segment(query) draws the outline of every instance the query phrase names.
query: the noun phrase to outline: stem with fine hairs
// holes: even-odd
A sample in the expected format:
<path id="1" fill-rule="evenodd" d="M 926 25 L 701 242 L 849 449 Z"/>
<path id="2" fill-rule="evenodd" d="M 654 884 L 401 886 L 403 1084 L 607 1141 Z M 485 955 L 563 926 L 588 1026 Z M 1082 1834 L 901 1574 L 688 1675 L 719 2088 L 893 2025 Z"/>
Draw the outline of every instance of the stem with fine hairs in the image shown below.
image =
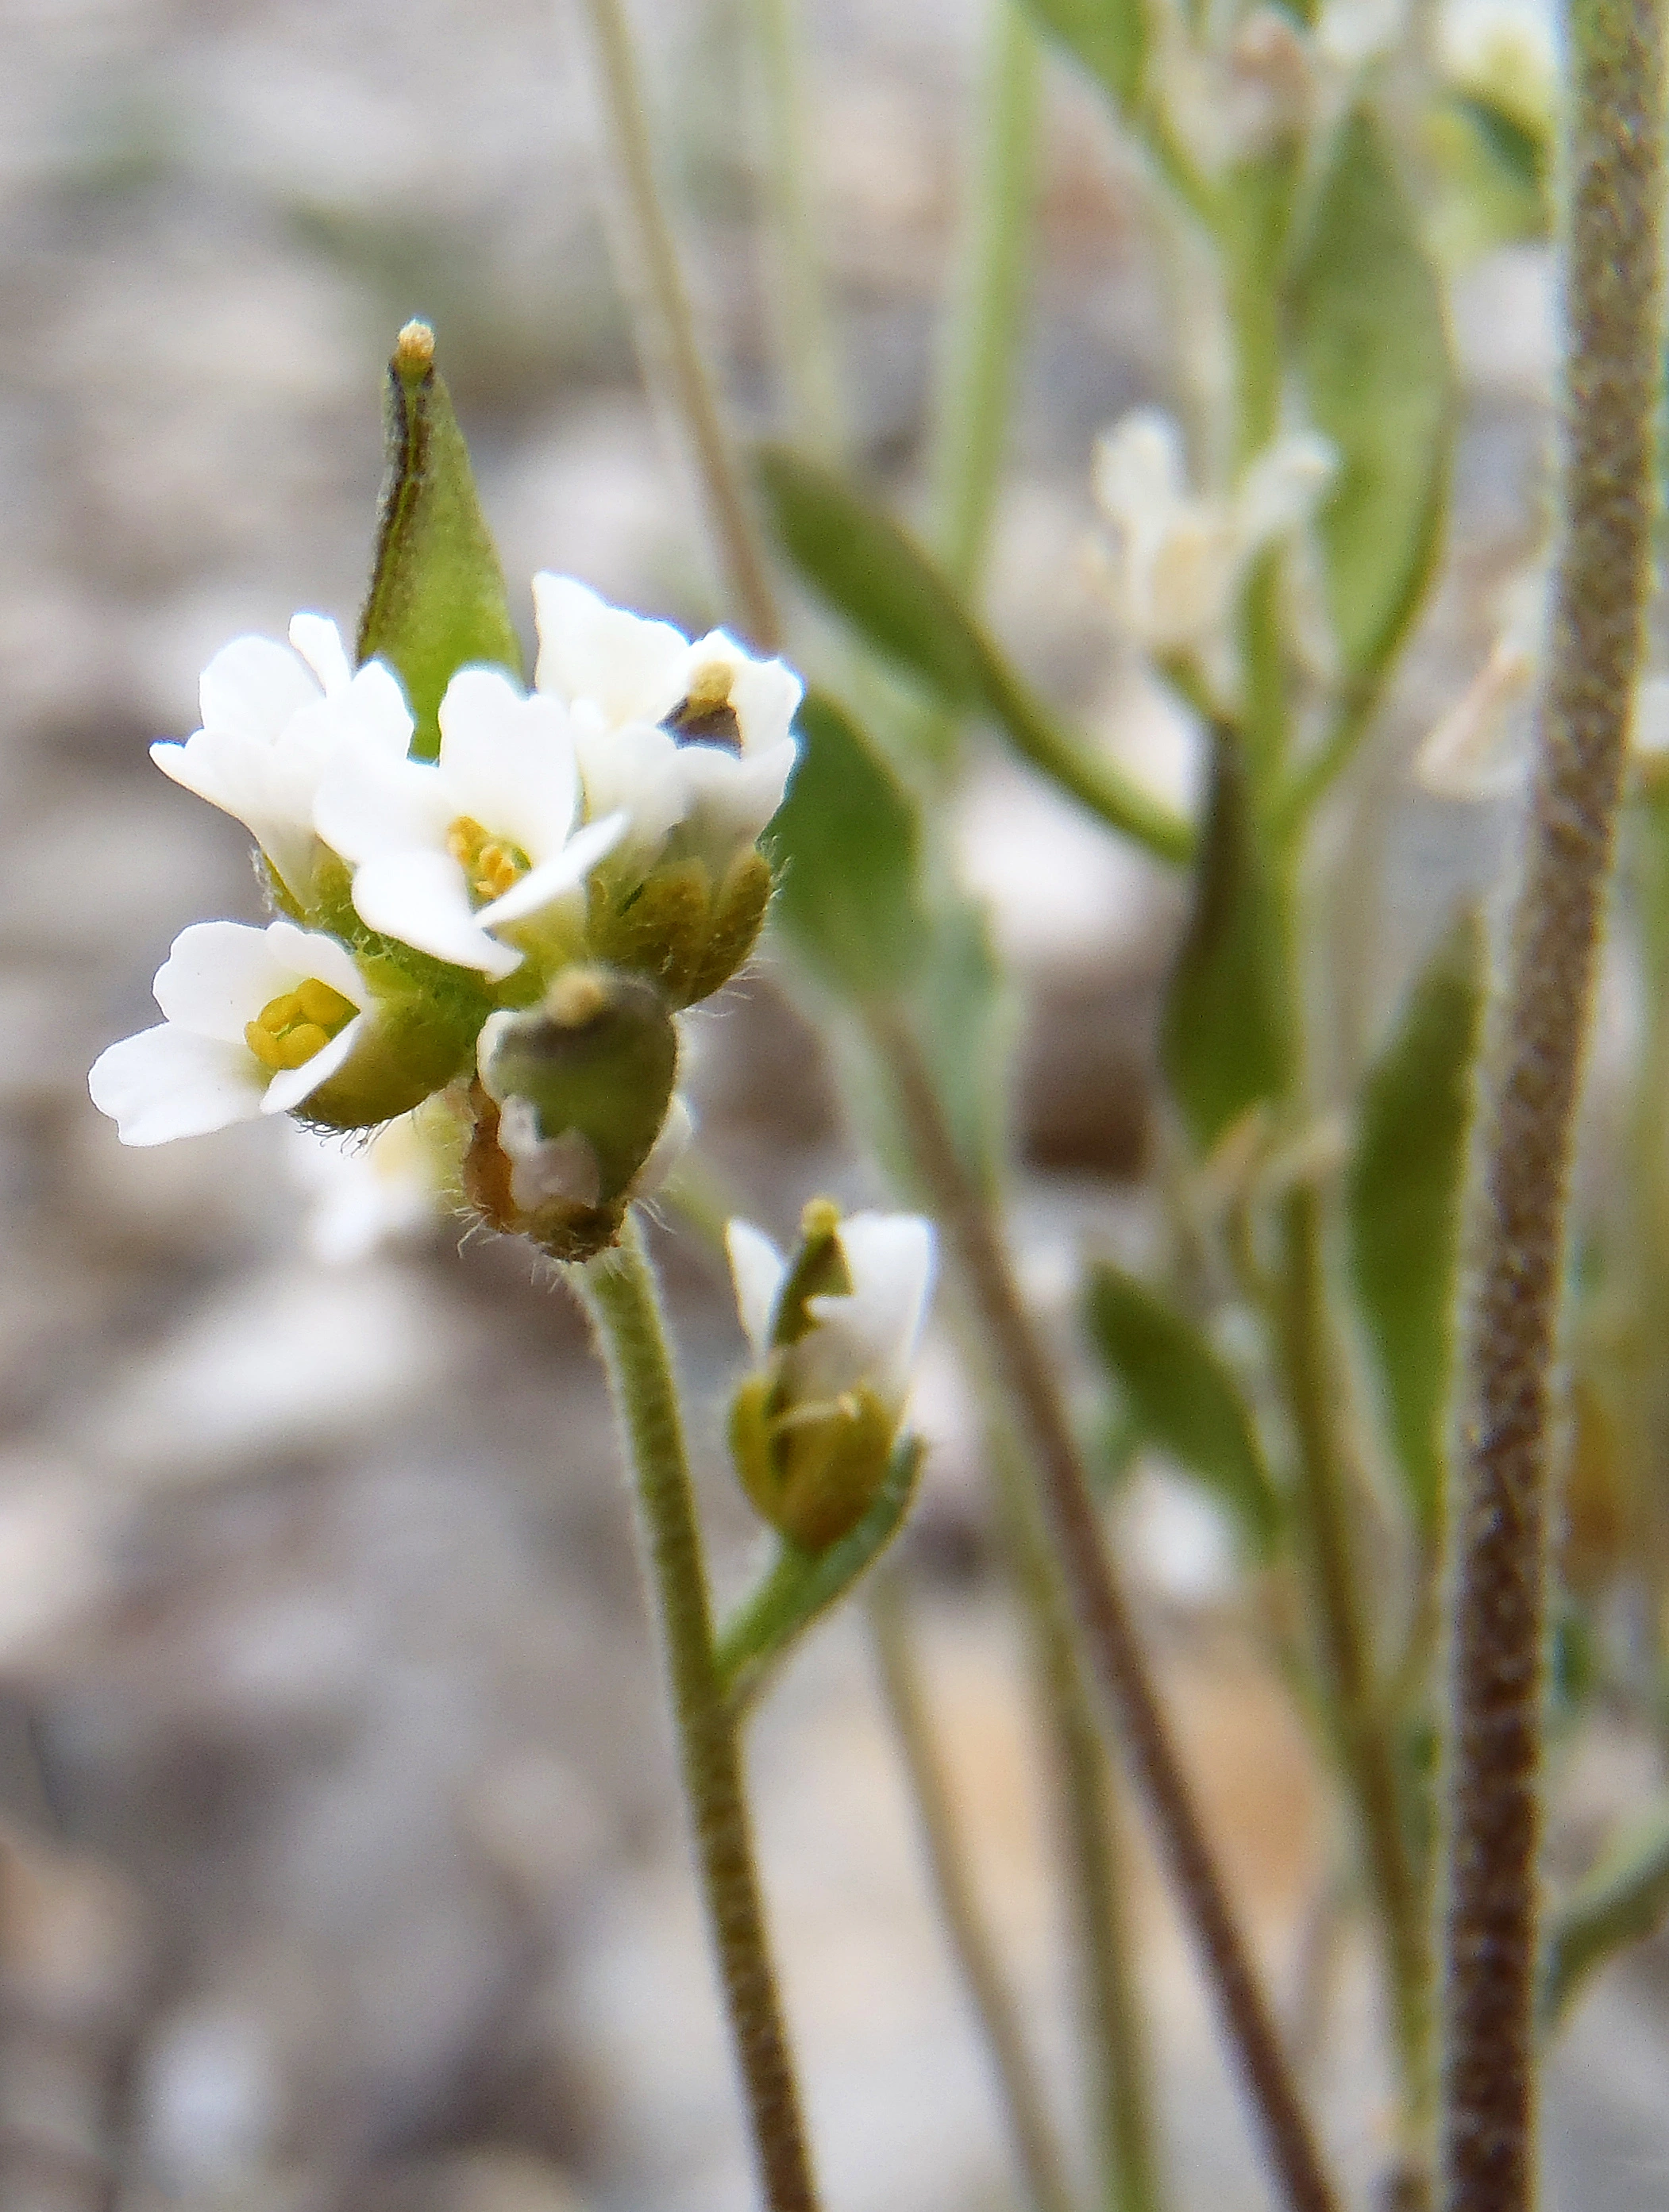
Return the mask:
<path id="1" fill-rule="evenodd" d="M 1565 20 L 1570 81 L 1563 220 L 1564 374 L 1561 524 L 1526 843 L 1500 987 L 1486 1029 L 1478 1129 L 1465 1214 L 1456 1459 L 1452 1475 L 1446 1760 L 1440 2179 L 1444 2212 L 1528 2212 L 1536 2192 L 1538 1910 L 1550 1509 L 1557 1427 L 1555 1377 L 1568 1249 L 1568 1194 L 1575 1122 L 1648 592 L 1654 482 L 1654 424 L 1661 369 L 1661 214 L 1666 191 L 1664 27 L 1660 0 L 1571 0 Z"/>
<path id="2" fill-rule="evenodd" d="M 629 1224 L 619 1245 L 572 1271 L 572 1279 L 590 1317 L 608 1371 L 632 1474 L 645 1566 L 657 1612 L 701 1886 L 743 2087 L 762 2198 L 768 2212 L 816 2212 L 817 2198 L 801 2116 L 798 2086 L 769 1947 L 735 1729 L 716 1665 L 708 1587 L 685 1449 L 679 1401 L 654 1275 L 634 1223 Z"/>

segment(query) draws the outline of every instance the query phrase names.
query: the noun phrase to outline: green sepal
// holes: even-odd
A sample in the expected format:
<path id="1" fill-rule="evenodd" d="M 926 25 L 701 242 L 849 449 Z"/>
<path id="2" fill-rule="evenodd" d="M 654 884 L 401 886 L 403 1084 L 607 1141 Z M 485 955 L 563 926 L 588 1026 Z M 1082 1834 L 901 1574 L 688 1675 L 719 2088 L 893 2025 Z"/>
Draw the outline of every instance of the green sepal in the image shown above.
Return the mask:
<path id="1" fill-rule="evenodd" d="M 1156 1447 L 1223 1501 L 1260 1557 L 1274 1549 L 1282 1526 L 1283 1505 L 1263 1455 L 1253 1416 L 1235 1379 L 1203 1332 L 1137 1279 L 1108 1264 L 1090 1269 L 1084 1307 L 1088 1331 L 1120 1399 L 1123 1423 L 1116 1433 Z"/>
<path id="2" fill-rule="evenodd" d="M 862 1517 L 845 1535 L 815 1554 L 784 1540 L 776 1559 L 753 1590 L 719 1627 L 714 1658 L 729 1705 L 738 1717 L 756 1700 L 776 1668 L 811 1626 L 843 1597 L 885 1549 L 903 1523 L 917 1486 L 925 1449 L 919 1438 L 906 1437 L 895 1447 L 882 1481 Z"/>
<path id="3" fill-rule="evenodd" d="M 1221 733 L 1215 738 L 1208 811 L 1195 872 L 1192 909 L 1168 988 L 1162 1023 L 1161 1060 L 1168 1082 L 1195 1147 L 1205 1153 L 1251 1106 L 1286 1091 L 1295 1052 L 1294 1021 L 1288 982 L 1290 916 L 1285 880 L 1271 864 L 1254 821 L 1244 764 L 1234 738 Z"/>
<path id="4" fill-rule="evenodd" d="M 816 1554 L 849 1533 L 864 1516 L 884 1480 L 897 1430 L 897 1415 L 871 1392 L 861 1387 L 829 1401 L 779 1408 L 769 1374 L 748 1378 L 733 1401 L 730 1431 L 732 1452 L 744 1491 L 762 1517 L 803 1551 Z"/>
<path id="5" fill-rule="evenodd" d="M 598 1206 L 605 1207 L 628 1194 L 665 1127 L 677 1073 L 678 1042 L 671 1009 L 658 988 L 643 977 L 601 967 L 568 969 L 553 986 L 535 1012 L 499 1018 L 482 1048 L 482 1083 L 499 1105 L 516 1096 L 531 1102 L 540 1139 L 549 1142 L 573 1130 L 588 1142 L 599 1170 Z"/>
<path id="6" fill-rule="evenodd" d="M 1417 1525 L 1428 1538 L 1436 1531 L 1441 1503 L 1462 1196 L 1485 991 L 1487 947 L 1482 920 L 1470 910 L 1444 939 L 1414 984 L 1395 1028 L 1365 1080 L 1345 1188 L 1350 1265 L 1392 1438 Z"/>
<path id="7" fill-rule="evenodd" d="M 770 864 L 758 850 L 750 848 L 738 854 L 716 886 L 705 861 L 694 857 L 658 866 L 645 878 L 621 883 L 604 865 L 592 872 L 588 890 L 586 934 L 592 953 L 610 964 L 651 976 L 676 1010 L 708 998 L 734 975 L 750 957 L 762 930 L 774 884 Z"/>
<path id="8" fill-rule="evenodd" d="M 521 650 L 509 612 L 503 569 L 481 511 L 468 453 L 446 385 L 434 365 L 432 334 L 421 324 L 404 330 L 389 368 L 385 410 L 386 460 L 372 578 L 359 627 L 357 649 L 360 663 L 380 657 L 394 669 L 404 687 L 416 725 L 411 751 L 419 759 L 435 759 L 440 747 L 438 709 L 452 676 L 465 665 L 488 663 L 522 676 Z"/>
<path id="9" fill-rule="evenodd" d="M 1440 544 L 1447 495 L 1456 404 L 1442 290 L 1382 126 L 1367 110 L 1357 108 L 1338 131 L 1291 291 L 1293 340 L 1308 418 L 1338 451 L 1338 469 L 1317 520 L 1329 611 L 1345 672 L 1358 685 L 1374 679 L 1393 655 L 1423 595 Z"/>

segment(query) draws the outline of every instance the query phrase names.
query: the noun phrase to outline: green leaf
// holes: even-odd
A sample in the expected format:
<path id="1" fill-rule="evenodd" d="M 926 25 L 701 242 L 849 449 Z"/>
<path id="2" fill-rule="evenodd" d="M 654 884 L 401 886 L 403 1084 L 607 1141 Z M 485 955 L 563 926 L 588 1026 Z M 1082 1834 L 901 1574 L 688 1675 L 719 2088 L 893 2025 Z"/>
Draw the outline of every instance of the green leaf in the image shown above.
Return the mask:
<path id="1" fill-rule="evenodd" d="M 1203 1153 L 1249 1108 L 1287 1088 L 1294 1052 L 1293 1020 L 1288 990 L 1290 920 L 1283 884 L 1270 866 L 1252 816 L 1245 769 L 1233 739 L 1219 735 L 1215 746 L 1209 808 L 1195 875 L 1192 912 L 1168 987 L 1159 1044 L 1164 1073 L 1192 1139 Z"/>
<path id="2" fill-rule="evenodd" d="M 783 547 L 807 581 L 883 656 L 898 665 L 951 714 L 980 714 L 998 725 L 1022 756 L 1112 827 L 1170 861 L 1187 860 L 1193 844 L 1189 826 L 1108 762 L 1065 731 L 1017 673 L 927 554 L 891 519 L 837 473 L 784 447 L 767 447 L 759 457 L 760 481 L 768 512 Z"/>
<path id="3" fill-rule="evenodd" d="M 1557 1906 L 1550 1917 L 1544 1958 L 1540 2008 L 1543 2028 L 1551 2033 L 1562 2025 L 1582 1986 L 1618 1951 L 1655 1933 L 1669 1915 L 1669 1803 L 1661 1803 L 1642 1819 Z"/>
<path id="4" fill-rule="evenodd" d="M 1145 12 L 1140 0 L 1024 0 L 1028 9 L 1041 30 L 1073 56 L 1106 90 L 1120 112 L 1129 113 L 1139 100 L 1147 43 Z"/>
<path id="5" fill-rule="evenodd" d="M 864 1517 L 847 1535 L 815 1555 L 783 1540 L 776 1560 L 756 1587 L 720 1627 L 715 1641 L 715 1661 L 722 1687 L 733 1712 L 740 1714 L 755 1701 L 773 1671 L 813 1623 L 839 1601 L 884 1550 L 901 1525 L 915 1492 L 925 1448 L 919 1438 L 908 1437 L 895 1449 L 885 1479 Z"/>
<path id="6" fill-rule="evenodd" d="M 1340 129 L 1293 290 L 1294 342 L 1310 420 L 1337 447 L 1340 468 L 1319 519 L 1329 608 L 1345 668 L 1358 681 L 1369 681 L 1388 663 L 1423 596 L 1438 546 L 1446 497 L 1454 412 L 1454 389 L 1441 287 L 1381 126 L 1367 112 L 1358 109 Z"/>
<path id="7" fill-rule="evenodd" d="M 1212 1490 L 1234 1513 L 1260 1553 L 1271 1548 L 1279 1528 L 1282 1506 L 1263 1458 L 1252 1417 L 1232 1375 L 1203 1334 L 1138 1280 L 1104 1263 L 1091 1269 L 1085 1306 L 1089 1332 L 1121 1397 L 1126 1425 L 1140 1439 L 1156 1446 Z"/>
<path id="8" fill-rule="evenodd" d="M 993 1188 L 1002 1162 L 1005 1101 L 1003 1081 L 1009 1038 L 1008 1003 L 985 911 L 972 901 L 957 898 L 934 913 L 930 947 L 914 999 L 917 1034 L 934 1076 L 958 1155 L 988 1189 Z"/>
<path id="9" fill-rule="evenodd" d="M 373 574 L 356 641 L 359 660 L 383 657 L 402 678 L 416 725 L 411 751 L 419 758 L 434 759 L 439 752 L 438 708 L 454 672 L 470 663 L 495 664 L 522 675 L 521 649 L 510 617 L 501 564 L 481 512 L 468 454 L 445 383 L 434 366 L 432 332 L 416 323 L 403 331 L 388 372 L 385 416 L 386 459 Z"/>
<path id="10" fill-rule="evenodd" d="M 1472 1071 L 1479 1040 L 1484 994 L 1486 949 L 1482 922 L 1469 912 L 1441 945 L 1411 992 L 1397 1028 L 1366 1079 L 1346 1185 L 1350 1265 L 1378 1371 L 1389 1429 L 1421 1528 L 1434 1533 L 1441 1506 L 1461 1196 L 1472 1106 Z"/>
<path id="11" fill-rule="evenodd" d="M 827 985 L 859 1000 L 888 994 L 906 986 L 922 963 L 928 931 L 919 892 L 920 828 L 914 800 L 855 725 L 826 696 L 809 694 L 798 717 L 802 753 L 786 800 L 775 817 L 770 838 L 782 875 L 775 910 L 806 963 Z"/>

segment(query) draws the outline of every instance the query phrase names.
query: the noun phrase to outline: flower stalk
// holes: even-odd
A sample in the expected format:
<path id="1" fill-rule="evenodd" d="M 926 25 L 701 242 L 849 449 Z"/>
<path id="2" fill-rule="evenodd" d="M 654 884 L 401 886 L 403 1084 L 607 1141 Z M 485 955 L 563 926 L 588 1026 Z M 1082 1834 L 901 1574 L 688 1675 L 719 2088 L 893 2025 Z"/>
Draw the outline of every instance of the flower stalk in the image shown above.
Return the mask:
<path id="1" fill-rule="evenodd" d="M 1566 1266 L 1568 1200 L 1574 1135 L 1649 582 L 1654 495 L 1654 426 L 1661 366 L 1661 213 L 1666 190 L 1664 24 L 1658 0 L 1572 0 L 1565 22 L 1571 75 L 1564 211 L 1564 371 L 1561 528 L 1526 844 L 1505 962 L 1486 1036 L 1478 1134 L 1465 1217 L 1457 1443 L 1450 1508 L 1440 2184 L 1447 2212 L 1526 2212 L 1536 2196 L 1535 2012 L 1550 1504 L 1557 1425 L 1555 1376 Z"/>
<path id="2" fill-rule="evenodd" d="M 620 1245 L 574 1271 L 574 1280 L 596 1331 L 628 1446 L 648 1575 L 658 1614 L 702 1893 L 742 2080 L 762 2192 L 768 2212 L 816 2212 L 817 2199 L 784 2014 L 772 1961 L 734 1724 L 716 1663 L 708 1588 L 687 1460 L 679 1402 L 654 1277 L 634 1224 L 628 1224 Z"/>

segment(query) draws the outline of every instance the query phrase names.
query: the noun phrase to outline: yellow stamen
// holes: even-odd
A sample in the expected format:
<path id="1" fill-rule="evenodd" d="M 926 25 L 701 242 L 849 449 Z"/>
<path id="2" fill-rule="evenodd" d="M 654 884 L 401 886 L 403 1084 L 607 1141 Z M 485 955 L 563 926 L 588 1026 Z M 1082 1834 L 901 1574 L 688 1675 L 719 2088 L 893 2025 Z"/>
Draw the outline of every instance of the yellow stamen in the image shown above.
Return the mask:
<path id="1" fill-rule="evenodd" d="M 294 991 L 274 997 L 245 1028 L 245 1042 L 260 1064 L 274 1073 L 300 1067 L 324 1048 L 355 1016 L 359 1009 L 341 993 L 318 979 L 306 979 Z"/>
<path id="2" fill-rule="evenodd" d="M 470 896 L 477 906 L 488 904 L 507 892 L 531 867 L 528 856 L 509 840 L 495 837 L 474 817 L 458 817 L 451 824 L 446 836 L 447 851 L 463 869 Z"/>
<path id="3" fill-rule="evenodd" d="M 733 672 L 726 663 L 717 659 L 703 663 L 692 673 L 687 696 L 667 719 L 668 727 L 683 742 L 712 744 L 738 752 L 742 750 L 739 719 L 730 701 Z"/>

